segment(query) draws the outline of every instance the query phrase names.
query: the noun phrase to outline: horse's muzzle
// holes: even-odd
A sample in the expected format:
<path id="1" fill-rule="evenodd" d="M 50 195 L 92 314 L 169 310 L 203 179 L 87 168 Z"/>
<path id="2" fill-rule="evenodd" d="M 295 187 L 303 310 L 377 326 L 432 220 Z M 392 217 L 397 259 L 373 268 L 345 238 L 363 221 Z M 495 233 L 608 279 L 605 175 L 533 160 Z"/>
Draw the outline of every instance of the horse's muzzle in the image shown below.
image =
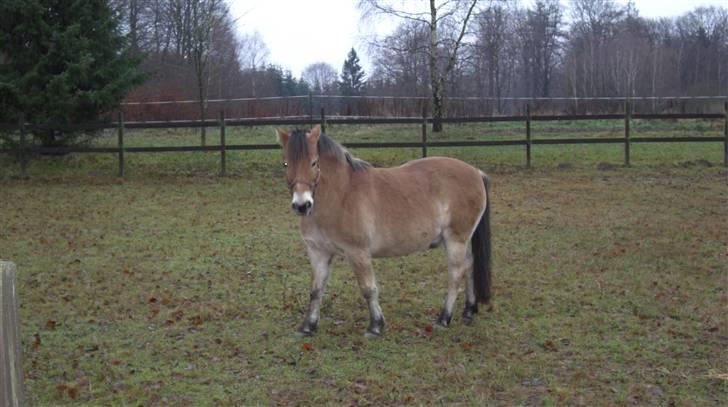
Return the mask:
<path id="1" fill-rule="evenodd" d="M 310 214 L 312 209 L 313 203 L 310 201 L 305 201 L 305 202 L 301 204 L 297 203 L 292 203 L 292 208 L 295 213 L 301 216 L 306 216 Z"/>

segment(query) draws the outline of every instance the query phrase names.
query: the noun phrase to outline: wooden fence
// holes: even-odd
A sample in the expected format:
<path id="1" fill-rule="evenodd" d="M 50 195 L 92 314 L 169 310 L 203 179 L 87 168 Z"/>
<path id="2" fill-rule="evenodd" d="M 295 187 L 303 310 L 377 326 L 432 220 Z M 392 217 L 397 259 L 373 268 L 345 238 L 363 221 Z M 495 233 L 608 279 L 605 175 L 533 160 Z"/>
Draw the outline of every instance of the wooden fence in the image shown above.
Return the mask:
<path id="1" fill-rule="evenodd" d="M 15 407 L 24 405 L 24 397 L 22 363 L 22 349 L 19 332 L 18 311 L 18 298 L 16 288 L 16 268 L 13 263 L 0 261 L 0 406 Z"/>
<path id="2" fill-rule="evenodd" d="M 365 124 L 369 125 L 384 124 L 421 124 L 421 142 L 360 142 L 344 143 L 349 148 L 422 148 L 422 157 L 427 156 L 428 148 L 454 147 L 524 146 L 526 167 L 532 167 L 531 153 L 534 145 L 599 144 L 622 144 L 624 148 L 624 166 L 630 166 L 630 145 L 636 143 L 665 143 L 723 142 L 724 166 L 728 167 L 728 102 L 724 102 L 724 112 L 709 114 L 688 113 L 676 114 L 632 114 L 631 101 L 625 101 L 623 114 L 577 115 L 532 115 L 530 104 L 526 104 L 525 115 L 481 117 L 457 117 L 441 119 L 442 123 L 456 124 L 467 123 L 520 122 L 525 125 L 525 137 L 520 139 L 468 141 L 429 141 L 427 127 L 434 120 L 430 117 L 386 118 L 327 118 L 323 109 L 319 117 L 270 119 L 226 119 L 222 111 L 217 120 L 196 121 L 124 122 L 123 113 L 118 113 L 117 123 L 94 123 L 78 125 L 52 126 L 27 124 L 22 118 L 17 124 L 0 124 L 0 130 L 19 132 L 18 149 L 1 149 L 0 153 L 17 154 L 22 178 L 26 176 L 27 158 L 29 154 L 95 153 L 118 154 L 118 176 L 125 176 L 125 154 L 132 153 L 193 152 L 197 151 L 220 152 L 220 175 L 226 175 L 226 151 L 271 150 L 280 148 L 277 144 L 247 144 L 227 145 L 225 138 L 225 128 L 231 126 L 253 127 L 258 126 L 308 126 L 320 124 L 324 127 L 328 124 Z M 125 129 L 152 129 L 197 128 L 203 127 L 220 127 L 220 144 L 213 146 L 174 146 L 128 147 L 124 145 Z M 631 133 L 631 121 L 637 119 L 672 120 L 684 119 L 724 120 L 724 136 L 685 137 L 633 137 Z M 599 138 L 562 138 L 534 139 L 531 123 L 549 121 L 581 121 L 586 120 L 624 120 L 624 133 L 622 137 Z M 53 148 L 27 146 L 27 132 L 52 128 L 61 131 L 86 131 L 116 129 L 118 134 L 116 147 L 63 147 Z"/>

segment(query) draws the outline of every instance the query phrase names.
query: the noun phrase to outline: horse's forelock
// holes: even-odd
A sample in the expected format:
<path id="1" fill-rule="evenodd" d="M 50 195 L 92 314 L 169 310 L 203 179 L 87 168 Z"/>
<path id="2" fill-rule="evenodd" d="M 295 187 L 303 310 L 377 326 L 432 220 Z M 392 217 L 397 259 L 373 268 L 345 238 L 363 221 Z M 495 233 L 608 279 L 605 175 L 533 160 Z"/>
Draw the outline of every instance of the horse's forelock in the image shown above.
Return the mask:
<path id="1" fill-rule="evenodd" d="M 302 159 L 307 159 L 309 154 L 308 147 L 308 143 L 306 137 L 306 130 L 296 129 L 291 132 L 287 146 L 289 161 L 296 162 Z"/>

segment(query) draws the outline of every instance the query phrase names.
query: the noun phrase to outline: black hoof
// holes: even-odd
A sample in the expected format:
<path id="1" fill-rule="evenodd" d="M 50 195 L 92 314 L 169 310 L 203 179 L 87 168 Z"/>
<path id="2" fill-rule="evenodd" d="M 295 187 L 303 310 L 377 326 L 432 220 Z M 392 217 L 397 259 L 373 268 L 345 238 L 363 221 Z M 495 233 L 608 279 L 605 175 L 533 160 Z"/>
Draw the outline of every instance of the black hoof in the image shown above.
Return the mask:
<path id="1" fill-rule="evenodd" d="M 309 337 L 314 335 L 314 331 L 302 328 L 298 328 L 295 332 L 296 335 L 304 337 Z"/>
<path id="2" fill-rule="evenodd" d="M 296 334 L 300 335 L 301 336 L 313 336 L 317 329 L 317 325 L 313 325 L 304 323 L 303 325 L 296 330 Z"/>
<path id="3" fill-rule="evenodd" d="M 443 327 L 448 327 L 450 324 L 452 316 L 445 311 L 443 310 L 438 319 L 436 323 L 440 326 Z"/>
<path id="4" fill-rule="evenodd" d="M 382 320 L 373 320 L 375 321 L 371 321 L 369 326 L 365 334 L 365 336 L 370 337 L 377 337 L 381 336 L 384 328 L 384 321 Z"/>
<path id="5" fill-rule="evenodd" d="M 471 324 L 473 320 L 474 314 L 476 314 L 478 311 L 477 303 L 472 305 L 466 303 L 465 307 L 462 314 L 463 322 L 466 326 Z"/>

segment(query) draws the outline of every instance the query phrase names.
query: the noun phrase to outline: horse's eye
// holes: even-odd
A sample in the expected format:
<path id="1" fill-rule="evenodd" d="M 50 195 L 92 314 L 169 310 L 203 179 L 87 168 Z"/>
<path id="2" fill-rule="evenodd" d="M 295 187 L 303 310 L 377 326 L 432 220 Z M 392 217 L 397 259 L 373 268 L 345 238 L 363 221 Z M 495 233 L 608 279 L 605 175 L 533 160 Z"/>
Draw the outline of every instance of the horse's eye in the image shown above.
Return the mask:
<path id="1" fill-rule="evenodd" d="M 286 162 L 284 162 L 282 163 L 284 167 L 287 167 L 288 165 L 288 163 Z"/>
<path id="2" fill-rule="evenodd" d="M 316 161 L 315 159 L 312 163 L 312 167 L 316 167 L 318 164 L 318 158 Z"/>

